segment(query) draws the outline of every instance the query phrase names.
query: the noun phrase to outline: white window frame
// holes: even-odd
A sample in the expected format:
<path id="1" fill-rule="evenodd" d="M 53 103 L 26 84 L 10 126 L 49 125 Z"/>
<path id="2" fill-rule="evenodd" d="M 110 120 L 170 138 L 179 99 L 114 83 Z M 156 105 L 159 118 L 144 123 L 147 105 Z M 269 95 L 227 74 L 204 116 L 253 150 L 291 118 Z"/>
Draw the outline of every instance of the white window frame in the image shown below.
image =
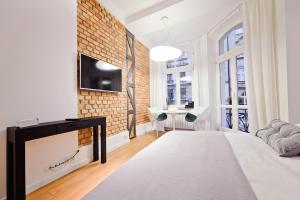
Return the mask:
<path id="1" fill-rule="evenodd" d="M 193 56 L 190 63 L 190 64 L 186 66 L 175 67 L 173 68 L 167 68 L 167 65 L 165 68 L 163 72 L 163 79 L 165 87 L 164 86 L 165 97 L 168 98 L 167 89 L 167 82 L 166 84 L 167 78 L 166 80 L 167 74 L 174 74 L 176 78 L 176 104 L 170 104 L 171 106 L 175 106 L 179 107 L 185 104 L 181 104 L 180 84 L 180 73 L 183 72 L 191 72 L 192 78 L 192 86 L 193 84 L 194 75 L 193 71 L 194 67 L 193 66 Z M 193 85 L 192 87 L 192 99 L 193 97 Z M 191 55 L 193 55 L 192 53 Z"/>
<path id="2" fill-rule="evenodd" d="M 219 53 L 219 40 L 229 31 L 234 27 L 243 22 L 244 21 L 240 20 L 233 23 L 232 23 L 228 26 L 224 30 L 219 36 L 217 40 L 216 41 L 216 72 L 217 79 L 216 80 L 217 96 L 216 94 L 217 100 L 217 121 L 221 130 L 226 131 L 243 133 L 245 132 L 239 131 L 238 122 L 238 110 L 241 109 L 247 109 L 249 114 L 249 105 L 238 105 L 237 88 L 237 64 L 236 60 L 237 56 L 243 54 L 245 58 L 245 51 L 244 46 L 245 40 L 242 45 L 222 54 L 221 56 Z M 232 104 L 230 105 L 222 105 L 220 95 L 221 91 L 220 84 L 220 64 L 228 59 L 230 63 L 231 89 Z M 231 108 L 232 110 L 232 120 L 233 128 L 231 129 L 222 127 L 221 117 L 221 108 Z M 246 63 L 244 63 L 244 67 L 246 68 Z M 247 99 L 249 93 L 247 91 Z M 248 87 L 246 87 L 246 92 L 248 89 Z M 246 69 L 245 72 L 246 74 Z"/>

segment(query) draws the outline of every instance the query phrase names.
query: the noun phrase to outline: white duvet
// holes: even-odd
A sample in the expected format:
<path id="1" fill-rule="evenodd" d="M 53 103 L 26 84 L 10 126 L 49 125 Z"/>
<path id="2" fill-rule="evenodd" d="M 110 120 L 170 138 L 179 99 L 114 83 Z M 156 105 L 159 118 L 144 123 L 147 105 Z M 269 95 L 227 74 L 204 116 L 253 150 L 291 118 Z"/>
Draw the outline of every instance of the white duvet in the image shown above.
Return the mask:
<path id="1" fill-rule="evenodd" d="M 82 199 L 89 200 L 165 200 L 219 200 L 223 199 L 230 200 L 237 200 L 254 199 L 253 196 L 260 200 L 300 200 L 300 157 L 289 158 L 279 157 L 277 153 L 260 139 L 249 134 L 233 133 L 224 133 L 226 138 L 217 136 L 216 131 L 199 131 L 195 132 L 187 131 L 171 131 L 148 146 L 132 158 L 119 169 L 90 192 Z M 205 136 L 211 133 L 210 137 Z M 226 176 L 222 175 L 226 172 Z M 230 148 L 231 145 L 233 153 Z"/>
<path id="2" fill-rule="evenodd" d="M 300 200 L 300 156 L 291 158 L 279 157 L 277 153 L 270 147 L 258 138 L 249 134 L 231 133 L 224 133 L 230 143 L 238 161 L 251 186 L 259 200 Z"/>

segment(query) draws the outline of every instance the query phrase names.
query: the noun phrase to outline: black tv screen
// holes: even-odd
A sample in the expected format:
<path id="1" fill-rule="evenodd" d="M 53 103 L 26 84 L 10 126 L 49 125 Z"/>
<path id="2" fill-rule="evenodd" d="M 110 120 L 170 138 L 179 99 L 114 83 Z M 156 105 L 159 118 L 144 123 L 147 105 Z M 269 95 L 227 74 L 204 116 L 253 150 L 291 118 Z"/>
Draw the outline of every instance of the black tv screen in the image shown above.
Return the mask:
<path id="1" fill-rule="evenodd" d="M 113 65 L 97 59 L 81 54 L 80 57 L 80 88 L 82 89 L 93 90 L 106 91 L 121 92 L 122 90 L 122 69 Z"/>

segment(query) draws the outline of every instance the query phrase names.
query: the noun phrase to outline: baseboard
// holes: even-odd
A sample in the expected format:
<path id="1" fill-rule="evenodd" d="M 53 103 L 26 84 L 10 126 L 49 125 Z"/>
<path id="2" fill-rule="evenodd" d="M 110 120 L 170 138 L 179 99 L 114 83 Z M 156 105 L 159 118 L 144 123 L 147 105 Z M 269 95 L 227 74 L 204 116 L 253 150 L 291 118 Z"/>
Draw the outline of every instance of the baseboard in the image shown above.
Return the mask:
<path id="1" fill-rule="evenodd" d="M 75 170 L 87 164 L 92 161 L 91 160 L 87 158 L 83 160 L 76 159 L 71 163 L 65 166 L 59 170 L 50 172 L 52 174 L 33 184 L 27 186 L 26 188 L 26 192 L 27 194 L 32 192 L 45 185 Z"/>
<path id="2" fill-rule="evenodd" d="M 116 149 L 121 146 L 130 142 L 129 136 L 129 132 L 127 131 L 125 131 L 118 134 L 114 135 L 113 135 L 107 138 L 107 151 L 110 152 Z"/>
<path id="3" fill-rule="evenodd" d="M 148 122 L 148 123 L 141 124 L 136 127 L 137 131 L 137 136 L 143 135 L 143 134 L 151 132 L 153 129 L 151 123 L 152 122 Z"/>
<path id="4" fill-rule="evenodd" d="M 27 194 L 34 191 L 43 186 L 79 168 L 91 162 L 92 160 L 92 144 L 80 147 L 80 151 L 79 153 L 73 161 L 55 171 L 48 171 L 50 175 L 46 175 L 45 178 L 33 184 L 27 186 L 26 188 L 26 192 Z M 128 131 L 125 131 L 111 136 L 107 138 L 107 151 L 108 153 L 125 144 L 130 142 L 129 137 Z M 101 151 L 100 144 L 99 145 L 99 151 Z"/>

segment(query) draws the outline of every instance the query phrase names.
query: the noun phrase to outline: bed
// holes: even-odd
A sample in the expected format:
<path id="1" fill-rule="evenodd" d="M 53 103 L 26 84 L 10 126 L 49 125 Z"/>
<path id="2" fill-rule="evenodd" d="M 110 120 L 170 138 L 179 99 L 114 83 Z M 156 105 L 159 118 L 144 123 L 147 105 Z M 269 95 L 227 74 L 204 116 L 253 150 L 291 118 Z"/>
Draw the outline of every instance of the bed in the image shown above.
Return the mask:
<path id="1" fill-rule="evenodd" d="M 97 186 L 82 199 L 87 200 L 168 200 L 256 200 L 300 200 L 300 157 L 287 158 L 281 157 L 267 145 L 258 138 L 248 134 L 231 133 L 227 133 L 212 131 L 171 131 L 166 134 L 141 151 L 131 159 L 118 170 Z"/>

